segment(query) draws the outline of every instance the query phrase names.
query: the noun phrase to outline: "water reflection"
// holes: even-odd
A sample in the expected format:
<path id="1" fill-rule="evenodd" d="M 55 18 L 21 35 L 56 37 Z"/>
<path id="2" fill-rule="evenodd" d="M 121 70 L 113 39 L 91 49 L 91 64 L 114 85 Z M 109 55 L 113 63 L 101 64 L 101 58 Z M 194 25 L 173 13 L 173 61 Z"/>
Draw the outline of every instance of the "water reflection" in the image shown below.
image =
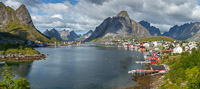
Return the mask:
<path id="1" fill-rule="evenodd" d="M 7 63 L 8 66 L 11 67 L 11 71 L 14 73 L 15 77 L 15 78 L 22 77 L 27 77 L 28 76 L 30 71 L 31 71 L 32 63 L 33 62 L 28 62 L 30 63 Z M 4 71 L 4 67 L 6 66 L 2 65 L 0 67 L 0 72 L 2 73 Z M 0 78 L 2 81 L 2 76 L 0 75 L 1 76 Z"/>
<path id="2" fill-rule="evenodd" d="M 129 70 L 138 68 L 141 65 L 135 64 L 135 60 L 140 60 L 143 56 L 141 53 L 133 51 L 128 51 L 121 48 L 112 47 L 92 46 L 79 47 L 69 46 L 64 47 L 56 46 L 58 47 L 48 48 L 37 48 L 41 53 L 45 54 L 49 54 L 49 56 L 47 56 L 46 60 L 35 61 L 32 63 L 30 63 L 9 64 L 12 68 L 13 72 L 19 77 L 26 77 L 31 83 L 31 87 L 34 89 L 103 89 L 120 88 L 124 88 L 129 86 L 133 86 L 136 82 L 132 81 L 132 76 L 127 73 Z M 4 67 L 0 67 L 1 70 Z"/>

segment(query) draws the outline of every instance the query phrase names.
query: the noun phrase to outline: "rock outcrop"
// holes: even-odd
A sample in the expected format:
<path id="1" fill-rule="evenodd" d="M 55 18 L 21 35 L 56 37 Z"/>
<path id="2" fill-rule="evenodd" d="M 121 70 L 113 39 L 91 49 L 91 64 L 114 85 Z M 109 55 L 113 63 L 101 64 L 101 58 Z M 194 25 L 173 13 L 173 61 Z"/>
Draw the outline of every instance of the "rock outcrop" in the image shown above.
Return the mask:
<path id="1" fill-rule="evenodd" d="M 5 32 L 10 33 L 14 35 L 17 35 L 26 39 L 26 40 L 37 41 L 35 40 L 44 41 L 49 41 L 49 39 L 38 31 L 35 27 L 33 23 L 30 15 L 26 7 L 24 6 L 26 5 L 21 5 L 18 9 L 14 10 L 10 7 L 9 6 L 5 6 L 1 1 L 0 4 L 0 32 Z"/>
<path id="2" fill-rule="evenodd" d="M 83 34 L 82 38 L 85 39 L 89 38 L 94 32 L 92 31 L 94 30 L 89 30 L 87 33 Z"/>
<path id="3" fill-rule="evenodd" d="M 152 36 L 161 36 L 161 32 L 160 32 L 159 28 L 157 28 L 153 26 L 151 26 L 149 22 L 145 21 L 140 21 L 139 23 L 145 27 L 150 33 Z"/>
<path id="4" fill-rule="evenodd" d="M 53 28 L 52 30 L 51 28 L 50 32 L 48 29 L 46 30 L 45 31 L 43 34 L 49 37 L 53 38 L 53 37 L 60 41 L 62 41 L 62 39 L 59 32 Z"/>
<path id="5" fill-rule="evenodd" d="M 183 25 L 180 26 L 176 25 L 171 28 L 170 28 L 169 32 L 166 32 L 162 35 L 171 37 L 177 40 L 187 40 L 189 38 L 193 37 L 200 29 L 200 22 L 196 22 L 194 23 L 187 23 Z"/>
<path id="6" fill-rule="evenodd" d="M 97 27 L 96 28 L 94 32 L 90 37 L 85 40 L 86 41 L 90 41 L 94 40 L 99 41 L 107 41 L 120 40 L 124 38 L 131 38 L 135 39 L 140 38 L 144 38 L 151 37 L 151 36 L 148 30 L 140 24 L 135 21 L 131 19 L 130 18 L 127 12 L 125 11 L 121 11 L 117 16 L 110 18 L 112 17 L 109 17 L 106 19 Z"/>

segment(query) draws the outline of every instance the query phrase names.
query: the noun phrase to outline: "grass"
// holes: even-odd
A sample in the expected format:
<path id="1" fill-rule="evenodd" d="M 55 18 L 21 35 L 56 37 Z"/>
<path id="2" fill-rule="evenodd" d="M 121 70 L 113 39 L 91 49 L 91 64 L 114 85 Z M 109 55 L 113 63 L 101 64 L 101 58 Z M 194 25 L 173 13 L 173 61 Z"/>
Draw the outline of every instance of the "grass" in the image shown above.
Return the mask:
<path id="1" fill-rule="evenodd" d="M 4 28 L 0 30 L 0 32 L 4 32 L 9 33 L 13 35 L 19 36 L 20 38 L 24 38 L 23 41 L 24 39 L 27 40 L 33 41 L 38 40 L 44 42 L 50 42 L 50 39 L 45 36 L 41 33 L 33 26 L 28 26 L 22 25 L 20 24 L 20 20 L 17 18 L 15 10 L 14 11 L 11 7 L 7 6 L 6 8 L 6 12 L 7 10 L 9 17 L 8 15 L 9 22 L 8 24 L 4 26 Z M 1 36 L 0 37 L 1 40 L 7 39 L 6 40 L 12 39 L 14 38 L 8 37 L 6 38 Z"/>
<path id="2" fill-rule="evenodd" d="M 160 85 L 159 89 L 200 89 L 200 67 L 199 69 L 200 63 L 200 52 L 199 48 L 198 50 L 193 49 L 192 52 L 192 53 L 187 52 L 181 53 L 183 54 L 171 56 L 167 55 L 165 55 L 169 57 L 165 58 L 158 63 L 160 64 L 164 64 L 162 63 L 169 65 L 170 69 L 170 70 L 164 77 L 161 86 Z"/>
<path id="3" fill-rule="evenodd" d="M 27 45 L 12 43 L 0 43 L 0 51 L 1 55 L 13 55 L 17 54 L 26 55 L 30 55 L 41 54 L 39 52 L 34 49 L 30 47 L 25 46 Z"/>
<path id="4" fill-rule="evenodd" d="M 174 39 L 170 37 L 164 36 L 152 36 L 154 37 L 146 38 L 142 38 L 136 39 L 139 41 L 174 41 Z"/>

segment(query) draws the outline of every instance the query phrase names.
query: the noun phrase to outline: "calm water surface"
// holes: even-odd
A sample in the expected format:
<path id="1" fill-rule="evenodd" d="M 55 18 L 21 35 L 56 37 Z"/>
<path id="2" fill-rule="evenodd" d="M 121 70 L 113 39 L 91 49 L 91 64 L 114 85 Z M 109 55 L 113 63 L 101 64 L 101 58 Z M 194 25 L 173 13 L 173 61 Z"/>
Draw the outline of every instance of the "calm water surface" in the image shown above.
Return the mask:
<path id="1" fill-rule="evenodd" d="M 31 84 L 32 89 L 105 89 L 120 88 L 124 88 L 130 86 L 132 86 L 136 83 L 132 79 L 131 75 L 127 73 L 129 70 L 134 69 L 141 67 L 141 64 L 135 64 L 135 60 L 143 59 L 142 53 L 137 52 L 133 51 L 129 51 L 122 48 L 113 47 L 89 46 L 83 47 L 79 47 L 67 46 L 63 47 L 58 47 L 37 48 L 35 49 L 39 51 L 44 54 L 49 54 L 45 60 L 35 61 L 31 63 L 27 63 L 9 64 L 11 66 L 12 70 L 17 77 L 26 77 Z M 1 73 L 4 66 L 0 65 L 0 71 Z M 2 79 L 1 75 L 0 77 L 1 81 Z"/>

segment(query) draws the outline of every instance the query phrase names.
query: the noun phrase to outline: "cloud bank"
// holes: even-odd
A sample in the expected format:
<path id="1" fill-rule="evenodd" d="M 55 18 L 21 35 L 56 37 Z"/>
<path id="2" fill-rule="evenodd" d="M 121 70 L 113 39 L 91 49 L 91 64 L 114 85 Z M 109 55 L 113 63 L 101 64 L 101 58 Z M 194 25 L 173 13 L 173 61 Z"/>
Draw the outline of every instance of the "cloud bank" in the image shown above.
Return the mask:
<path id="1" fill-rule="evenodd" d="M 3 3 L 16 9 L 17 8 L 22 4 L 25 4 L 28 8 L 31 14 L 31 16 L 35 25 L 39 30 L 43 32 L 46 28 L 52 28 L 72 30 L 79 31 L 87 31 L 93 29 L 99 25 L 102 21 L 108 17 L 110 17 L 115 16 L 119 11 L 124 10 L 128 11 L 130 18 L 134 19 L 134 20 L 140 22 L 138 21 L 144 20 L 149 22 L 153 25 L 159 28 L 160 28 L 161 32 L 163 32 L 168 31 L 170 27 L 177 24 L 178 25 L 189 22 L 196 22 L 200 21 L 200 6 L 198 5 L 199 1 L 200 0 L 75 0 L 79 2 L 75 4 L 73 4 L 68 0 L 58 3 L 53 3 L 43 2 L 40 0 L 0 0 L 1 1 L 3 1 Z"/>

